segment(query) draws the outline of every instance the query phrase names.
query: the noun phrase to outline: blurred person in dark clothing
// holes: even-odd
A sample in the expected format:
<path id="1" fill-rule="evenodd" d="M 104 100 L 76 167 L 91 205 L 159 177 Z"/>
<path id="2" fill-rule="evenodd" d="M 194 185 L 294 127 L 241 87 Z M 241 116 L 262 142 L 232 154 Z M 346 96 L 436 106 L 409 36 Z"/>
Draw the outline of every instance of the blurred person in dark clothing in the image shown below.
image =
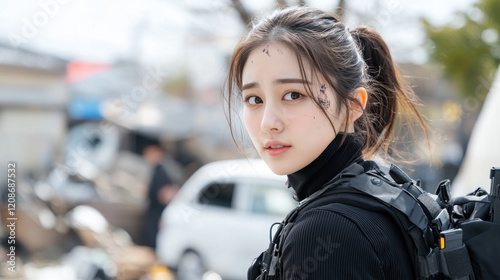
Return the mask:
<path id="1" fill-rule="evenodd" d="M 148 202 L 147 210 L 145 214 L 143 238 L 144 245 L 148 246 L 154 249 L 156 246 L 156 237 L 158 230 L 158 225 L 162 212 L 178 191 L 179 187 L 171 178 L 168 174 L 162 162 L 164 155 L 162 148 L 157 144 L 152 144 L 147 146 L 143 150 L 143 157 L 153 168 L 151 179 L 149 183 L 147 196 Z"/>

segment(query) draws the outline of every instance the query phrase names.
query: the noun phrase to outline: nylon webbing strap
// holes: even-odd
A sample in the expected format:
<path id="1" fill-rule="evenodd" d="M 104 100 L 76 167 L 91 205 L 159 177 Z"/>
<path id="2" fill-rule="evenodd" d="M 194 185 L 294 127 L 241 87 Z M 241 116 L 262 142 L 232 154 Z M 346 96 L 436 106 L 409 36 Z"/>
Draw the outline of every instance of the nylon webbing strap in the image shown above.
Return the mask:
<path id="1" fill-rule="evenodd" d="M 425 206 L 431 215 L 433 220 L 435 218 L 440 214 L 440 213 L 442 209 L 441 208 L 437 202 L 427 193 L 423 193 L 417 198 L 420 203 Z"/>
<path id="2" fill-rule="evenodd" d="M 456 249 L 449 251 L 444 251 L 434 248 L 429 255 L 425 257 L 419 256 L 418 259 L 420 276 L 426 278 L 426 279 L 434 277 L 441 273 L 450 279 L 459 280 L 473 280 L 475 279 L 469 255 L 465 245 L 464 245 Z"/>
<path id="3" fill-rule="evenodd" d="M 419 274 L 422 277 L 426 278 L 430 278 L 438 274 L 439 274 L 440 270 L 440 260 L 439 260 L 437 248 L 434 248 L 429 255 L 424 257 L 422 256 L 418 256 Z"/>
<path id="4" fill-rule="evenodd" d="M 362 192 L 371 195 L 395 208 L 407 216 L 410 221 L 424 232 L 428 225 L 428 220 L 422 208 L 414 197 L 407 193 L 402 189 L 385 184 L 381 184 L 377 185 L 374 180 L 367 180 L 368 175 L 362 174 L 356 177 L 351 180 L 349 186 Z M 372 183 L 366 183 L 367 181 Z"/>
<path id="5" fill-rule="evenodd" d="M 474 279 L 474 275 L 473 270 L 467 249 L 465 245 L 463 245 L 457 248 L 448 251 L 440 250 L 440 256 L 441 268 L 444 275 L 452 279 L 465 280 Z"/>

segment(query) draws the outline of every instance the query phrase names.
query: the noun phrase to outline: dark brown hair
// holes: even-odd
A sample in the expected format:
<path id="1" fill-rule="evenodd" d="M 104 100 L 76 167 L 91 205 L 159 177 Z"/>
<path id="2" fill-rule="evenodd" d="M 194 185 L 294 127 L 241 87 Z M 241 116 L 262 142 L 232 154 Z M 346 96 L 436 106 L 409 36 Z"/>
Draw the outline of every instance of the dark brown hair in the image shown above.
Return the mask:
<path id="1" fill-rule="evenodd" d="M 417 109 L 418 98 L 400 75 L 393 60 L 387 45 L 378 33 L 369 27 L 359 27 L 351 31 L 334 15 L 317 9 L 301 6 L 279 10 L 255 23 L 245 36 L 239 42 L 232 56 L 227 79 L 227 90 L 225 94 L 228 121 L 231 127 L 231 133 L 236 144 L 233 128 L 233 106 L 241 96 L 241 90 L 243 69 L 250 53 L 257 47 L 276 42 L 289 47 L 296 55 L 303 80 L 306 80 L 303 60 L 305 59 L 314 70 L 315 75 L 322 75 L 336 95 L 338 113 L 343 108 L 348 109 L 351 101 L 360 104 L 352 94 L 356 88 L 365 87 L 368 93 L 368 101 L 363 115 L 354 123 L 355 131 L 364 136 L 363 156 L 368 159 L 382 150 L 387 154 L 394 156 L 392 136 L 396 125 L 396 118 L 399 114 L 403 118 L 402 123 L 409 127 L 412 136 L 415 127 L 419 128 L 427 138 L 427 125 Z M 326 116 L 327 113 L 315 98 L 311 98 Z M 349 121 L 349 110 L 345 110 L 347 120 L 344 128 L 346 132 Z M 305 84 L 308 96 L 313 97 L 309 84 Z"/>

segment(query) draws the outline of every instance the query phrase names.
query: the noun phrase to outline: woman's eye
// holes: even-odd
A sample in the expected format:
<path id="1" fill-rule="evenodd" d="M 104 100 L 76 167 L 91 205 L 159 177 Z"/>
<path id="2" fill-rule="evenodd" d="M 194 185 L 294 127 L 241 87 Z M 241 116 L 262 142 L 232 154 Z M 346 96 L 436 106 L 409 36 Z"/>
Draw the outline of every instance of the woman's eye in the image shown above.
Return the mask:
<path id="1" fill-rule="evenodd" d="M 263 103 L 261 98 L 256 96 L 251 96 L 249 97 L 248 97 L 246 101 L 251 105 L 255 105 L 258 104 Z"/>
<path id="2" fill-rule="evenodd" d="M 298 99 L 303 96 L 302 95 L 302 94 L 298 92 L 290 92 L 286 94 L 285 93 L 284 99 L 287 100 L 291 100 L 289 101 Z"/>

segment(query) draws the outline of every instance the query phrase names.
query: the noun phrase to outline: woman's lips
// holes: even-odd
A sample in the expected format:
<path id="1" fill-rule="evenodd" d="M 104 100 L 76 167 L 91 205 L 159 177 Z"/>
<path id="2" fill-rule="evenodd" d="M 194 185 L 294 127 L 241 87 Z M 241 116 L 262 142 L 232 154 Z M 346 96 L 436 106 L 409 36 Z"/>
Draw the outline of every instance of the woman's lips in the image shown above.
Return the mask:
<path id="1" fill-rule="evenodd" d="M 282 154 L 286 152 L 291 146 L 275 140 L 274 140 L 266 142 L 264 147 L 269 156 L 277 156 Z"/>
<path id="2" fill-rule="evenodd" d="M 271 156 L 277 156 L 282 154 L 286 152 L 291 146 L 280 146 L 276 147 L 272 146 L 274 147 L 265 148 L 266 152 Z"/>

